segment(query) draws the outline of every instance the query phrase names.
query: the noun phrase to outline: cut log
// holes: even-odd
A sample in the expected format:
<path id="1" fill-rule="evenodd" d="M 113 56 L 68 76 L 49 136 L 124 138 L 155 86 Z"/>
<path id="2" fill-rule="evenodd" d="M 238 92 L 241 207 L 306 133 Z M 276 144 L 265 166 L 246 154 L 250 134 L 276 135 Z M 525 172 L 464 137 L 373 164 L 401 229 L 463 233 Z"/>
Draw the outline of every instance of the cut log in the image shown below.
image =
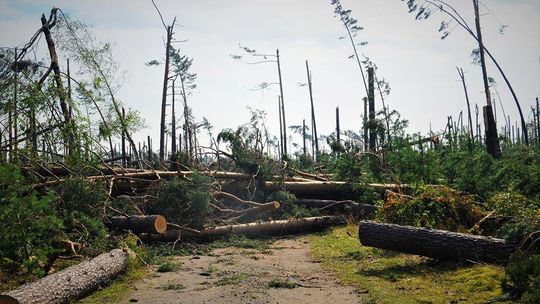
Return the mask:
<path id="1" fill-rule="evenodd" d="M 350 212 L 361 217 L 369 217 L 374 215 L 377 209 L 378 208 L 374 205 L 360 203 L 350 200 L 344 200 L 340 201 L 334 200 L 307 199 L 299 199 L 295 202 L 298 204 L 304 206 L 308 208 L 317 208 L 321 210 L 325 210 L 337 212 Z"/>
<path id="2" fill-rule="evenodd" d="M 92 259 L 70 267 L 31 283 L 26 284 L 14 290 L 0 296 L 0 303 L 43 304 L 69 303 L 71 300 L 79 298 L 100 287 L 125 270 L 128 262 L 128 254 L 127 250 L 119 249 L 115 249 L 107 253 L 102 254 Z"/>
<path id="3" fill-rule="evenodd" d="M 180 231 L 170 230 L 161 235 L 153 234 L 146 234 L 140 235 L 141 240 L 146 241 L 157 241 L 174 242 L 180 240 L 210 240 L 222 236 L 231 234 L 242 235 L 247 237 L 295 234 L 322 230 L 331 226 L 339 225 L 343 225 L 347 223 L 345 218 L 341 216 L 324 216 L 320 217 L 314 217 L 286 220 L 280 220 L 264 222 L 257 222 L 244 224 L 221 226 L 203 229 L 199 234 L 191 233 L 184 231 Z"/>
<path id="4" fill-rule="evenodd" d="M 141 215 L 137 216 L 132 216 L 128 217 L 122 216 L 117 216 L 109 218 L 109 223 L 106 224 L 113 229 L 121 229 L 130 230 L 135 233 L 156 233 L 160 234 L 164 233 L 167 229 L 167 222 L 165 217 L 161 215 Z"/>
<path id="5" fill-rule="evenodd" d="M 377 223 L 372 221 L 361 221 L 359 225 L 359 238 L 362 245 L 401 252 L 420 255 L 442 260 L 461 261 L 472 261 L 498 264 L 502 264 L 506 263 L 509 257 L 516 249 L 516 245 L 508 242 L 502 239 L 464 234 L 432 229 L 420 228 L 390 224 Z"/>

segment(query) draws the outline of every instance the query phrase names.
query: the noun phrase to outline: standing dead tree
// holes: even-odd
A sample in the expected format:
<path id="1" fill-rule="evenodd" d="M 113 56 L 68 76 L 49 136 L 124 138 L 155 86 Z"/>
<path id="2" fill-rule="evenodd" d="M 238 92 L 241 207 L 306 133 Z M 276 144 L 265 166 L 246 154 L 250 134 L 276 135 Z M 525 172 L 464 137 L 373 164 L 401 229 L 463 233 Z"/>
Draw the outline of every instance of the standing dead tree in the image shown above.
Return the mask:
<path id="1" fill-rule="evenodd" d="M 169 84 L 170 77 L 169 76 L 169 71 L 171 48 L 171 44 L 173 40 L 174 28 L 176 20 L 176 16 L 172 21 L 171 25 L 166 25 L 164 21 L 161 13 L 159 9 L 153 0 L 152 0 L 152 4 L 153 4 L 160 17 L 162 23 L 166 31 L 165 54 L 165 59 L 164 76 L 162 94 L 161 110 L 160 131 L 160 144 L 159 157 L 162 162 L 165 158 L 165 144 L 166 122 L 166 117 L 167 95 Z"/>
<path id="2" fill-rule="evenodd" d="M 258 85 L 258 89 L 265 89 L 271 85 L 278 84 L 280 91 L 280 98 L 281 120 L 280 125 L 282 129 L 283 134 L 282 139 L 282 158 L 285 158 L 288 153 L 287 138 L 287 130 L 285 114 L 285 110 L 283 92 L 283 85 L 281 69 L 279 49 L 276 49 L 276 55 L 271 54 L 257 53 L 256 49 L 251 49 L 247 47 L 239 45 L 240 49 L 244 50 L 249 55 L 259 57 L 263 57 L 264 60 L 252 62 L 247 61 L 243 60 L 243 57 L 239 55 L 233 54 L 230 55 L 233 59 L 242 61 L 248 64 L 252 64 L 271 63 L 275 62 L 277 64 L 278 76 L 278 83 L 270 83 L 264 82 Z M 267 58 L 276 58 L 270 60 Z"/>
<path id="3" fill-rule="evenodd" d="M 410 13 L 415 12 L 417 20 L 421 20 L 426 19 L 433 14 L 433 12 L 439 11 L 447 15 L 454 22 L 469 34 L 481 45 L 480 49 L 473 50 L 473 56 L 481 55 L 481 50 L 487 54 L 503 78 L 512 95 L 519 113 L 523 130 L 527 130 L 526 122 L 518 99 L 514 90 L 502 68 L 488 48 L 486 48 L 478 33 L 480 33 L 479 28 L 479 17 L 475 18 L 475 21 L 477 29 L 476 33 L 458 11 L 452 6 L 445 1 L 439 0 L 427 0 L 423 1 L 423 4 L 418 4 L 419 0 L 407 0 L 407 5 Z M 450 34 L 452 30 L 449 26 L 450 22 L 442 21 L 439 30 L 442 34 L 441 39 L 445 38 Z M 473 4 L 475 11 L 475 15 L 479 15 L 477 11 L 478 9 L 478 0 L 473 0 Z M 529 142 L 527 134 L 524 139 L 527 146 Z"/>

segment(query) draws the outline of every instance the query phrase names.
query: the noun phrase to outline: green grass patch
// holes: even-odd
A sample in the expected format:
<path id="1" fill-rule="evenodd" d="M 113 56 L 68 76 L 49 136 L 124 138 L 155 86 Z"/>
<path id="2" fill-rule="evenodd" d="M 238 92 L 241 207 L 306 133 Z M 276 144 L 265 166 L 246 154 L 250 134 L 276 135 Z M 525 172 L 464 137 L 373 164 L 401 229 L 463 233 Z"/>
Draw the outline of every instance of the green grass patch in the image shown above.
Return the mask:
<path id="1" fill-rule="evenodd" d="M 474 265 L 450 262 L 443 262 L 418 256 L 397 253 L 360 245 L 357 235 L 358 227 L 351 225 L 343 228 L 337 228 L 325 233 L 312 235 L 308 237 L 312 250 L 312 255 L 322 261 L 323 267 L 333 270 L 343 282 L 353 285 L 364 295 L 366 300 L 376 303 L 451 303 L 466 300 L 470 303 L 482 303 L 503 295 L 499 284 L 504 274 L 504 268 L 488 265 Z"/>
<path id="2" fill-rule="evenodd" d="M 180 283 L 168 283 L 164 285 L 158 288 L 165 291 L 172 290 L 180 290 L 185 289 L 185 286 Z"/>
<path id="3" fill-rule="evenodd" d="M 231 285 L 235 285 L 243 281 L 252 275 L 248 273 L 239 273 L 237 274 L 236 274 L 225 276 L 221 278 L 217 281 L 215 283 L 216 286 Z"/>
<path id="4" fill-rule="evenodd" d="M 295 288 L 299 286 L 297 283 L 289 281 L 290 280 L 285 280 L 277 278 L 274 279 L 273 279 L 268 283 L 268 287 L 271 288 L 284 288 L 291 289 Z"/>
<path id="5" fill-rule="evenodd" d="M 170 272 L 174 271 L 179 268 L 180 264 L 171 261 L 167 261 L 159 266 L 156 271 L 162 273 L 166 272 Z"/>
<path id="6" fill-rule="evenodd" d="M 90 304 L 113 303 L 119 303 L 124 296 L 131 291 L 130 285 L 144 277 L 148 271 L 140 262 L 137 258 L 130 258 L 125 272 L 107 286 L 91 294 L 87 297 L 81 300 L 79 303 Z"/>

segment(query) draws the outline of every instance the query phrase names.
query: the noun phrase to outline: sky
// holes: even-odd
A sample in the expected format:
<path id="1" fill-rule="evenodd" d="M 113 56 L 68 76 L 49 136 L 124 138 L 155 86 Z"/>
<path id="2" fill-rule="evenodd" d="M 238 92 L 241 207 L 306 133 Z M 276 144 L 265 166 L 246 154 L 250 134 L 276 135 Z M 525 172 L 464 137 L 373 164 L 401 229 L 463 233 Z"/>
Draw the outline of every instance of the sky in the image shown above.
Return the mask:
<path id="1" fill-rule="evenodd" d="M 306 83 L 305 60 L 309 60 L 312 76 L 314 100 L 319 134 L 330 134 L 335 128 L 335 108 L 340 107 L 341 129 L 359 131 L 362 125 L 364 88 L 356 61 L 347 58 L 353 53 L 349 41 L 340 37 L 346 35 L 343 25 L 334 15 L 330 0 L 155 0 L 168 24 L 177 16 L 176 39 L 186 41 L 175 44 L 183 53 L 193 58 L 192 72 L 197 73 L 197 89 L 188 101 L 198 121 L 206 117 L 214 127 L 214 134 L 225 128 L 235 128 L 249 120 L 250 113 L 247 107 L 264 110 L 271 133 L 279 134 L 277 107 L 279 88 L 274 85 L 265 90 L 253 90 L 260 82 L 277 83 L 277 68 L 275 63 L 249 65 L 231 58 L 229 54 L 241 54 L 240 44 L 266 54 L 280 50 L 287 125 L 301 125 L 304 118 L 309 126 L 310 111 L 308 88 L 299 83 Z M 369 42 L 358 51 L 369 57 L 378 67 L 377 77 L 387 79 L 392 91 L 385 101 L 389 107 L 398 111 L 410 122 L 408 131 L 427 133 L 430 127 L 435 131 L 444 129 L 448 115 L 456 116 L 467 107 L 456 67 L 463 67 L 471 100 L 480 106 L 485 103 L 480 66 L 472 65 L 470 53 L 476 47 L 473 38 L 460 28 L 455 28 L 447 39 L 441 40 L 438 30 L 441 21 L 448 19 L 439 12 L 425 21 L 418 21 L 409 13 L 405 2 L 398 0 L 341 0 L 343 5 L 364 29 L 358 36 L 358 41 Z M 117 96 L 126 106 L 138 110 L 146 121 L 146 127 L 133 136 L 140 142 L 149 135 L 158 140 L 163 71 L 163 66 L 149 67 L 144 64 L 153 59 L 164 59 L 164 28 L 150 0 L 39 1 L 35 0 L 0 1 L 0 46 L 23 46 L 39 27 L 41 13 L 48 15 L 52 6 L 59 7 L 74 18 L 91 25 L 98 40 L 112 43 L 116 59 L 125 73 Z M 540 92 L 540 0 L 482 0 L 481 12 L 484 43 L 497 59 L 513 85 L 526 117 Z M 496 80 L 500 100 L 496 100 L 498 120 L 502 119 L 500 103 L 513 122 L 518 119 L 516 106 L 502 78 L 490 61 L 487 73 Z M 473 26 L 472 1 L 448 0 Z M 508 25 L 503 35 L 499 33 L 500 25 Z M 377 108 L 381 107 L 380 100 L 376 100 Z"/>

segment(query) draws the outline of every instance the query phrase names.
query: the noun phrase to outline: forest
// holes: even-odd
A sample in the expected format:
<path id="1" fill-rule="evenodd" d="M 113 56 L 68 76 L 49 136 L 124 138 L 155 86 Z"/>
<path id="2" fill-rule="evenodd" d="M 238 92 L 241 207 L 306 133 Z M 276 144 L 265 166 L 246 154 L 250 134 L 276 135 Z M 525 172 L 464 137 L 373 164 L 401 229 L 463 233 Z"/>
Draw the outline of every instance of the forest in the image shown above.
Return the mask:
<path id="1" fill-rule="evenodd" d="M 283 50 L 267 53 L 243 44 L 229 59 L 239 65 L 261 63 L 275 66 L 275 83 L 261 82 L 256 89 L 263 91 L 273 86 L 279 91 L 277 121 L 268 121 L 266 111 L 248 107 L 250 117 L 246 122 L 230 116 L 237 127 L 214 131 L 211 120 L 195 116 L 198 75 L 194 63 L 198 55 L 185 52 L 176 31 L 181 26 L 178 19 L 166 20 L 160 1 L 151 0 L 155 21 L 162 27 L 163 51 L 142 65 L 163 72 L 161 92 L 152 102 L 160 109 L 159 138 L 145 135 L 145 114 L 119 98 L 121 68 L 113 53 L 114 44 L 97 40 L 92 27 L 57 7 L 35 18 L 41 24 L 22 46 L 0 46 L 0 296 L 0 303 L 92 303 L 157 302 L 218 303 L 301 303 L 303 295 L 312 302 L 377 303 L 540 303 L 540 101 L 521 99 L 488 43 L 484 44 L 481 12 L 487 7 L 478 0 L 471 0 L 472 21 L 447 0 L 397 1 L 420 24 L 436 15 L 443 19 L 438 29 L 442 40 L 462 30 L 476 46 L 472 53 L 473 69 L 481 70 L 483 103 L 474 107 L 463 68 L 456 67 L 463 93 L 463 112 L 445 117 L 445 128 L 424 134 L 410 131 L 410 119 L 389 108 L 390 84 L 377 64 L 368 57 L 370 47 L 362 39 L 363 26 L 340 0 L 328 0 L 328 11 L 344 30 L 339 42 L 350 47 L 349 63 L 358 69 L 359 86 L 365 97 L 357 102 L 363 114 L 358 120 L 359 130 L 349 130 L 340 124 L 340 110 L 319 117 L 309 61 L 304 61 L 310 116 L 299 124 L 287 120 L 288 95 L 283 86 Z M 505 112 L 497 90 L 509 92 L 508 104 L 517 109 L 518 120 L 513 122 Z M 316 124 L 329 118 L 336 123 L 333 132 L 322 135 Z M 279 134 L 272 134 L 269 126 L 279 126 Z"/>

